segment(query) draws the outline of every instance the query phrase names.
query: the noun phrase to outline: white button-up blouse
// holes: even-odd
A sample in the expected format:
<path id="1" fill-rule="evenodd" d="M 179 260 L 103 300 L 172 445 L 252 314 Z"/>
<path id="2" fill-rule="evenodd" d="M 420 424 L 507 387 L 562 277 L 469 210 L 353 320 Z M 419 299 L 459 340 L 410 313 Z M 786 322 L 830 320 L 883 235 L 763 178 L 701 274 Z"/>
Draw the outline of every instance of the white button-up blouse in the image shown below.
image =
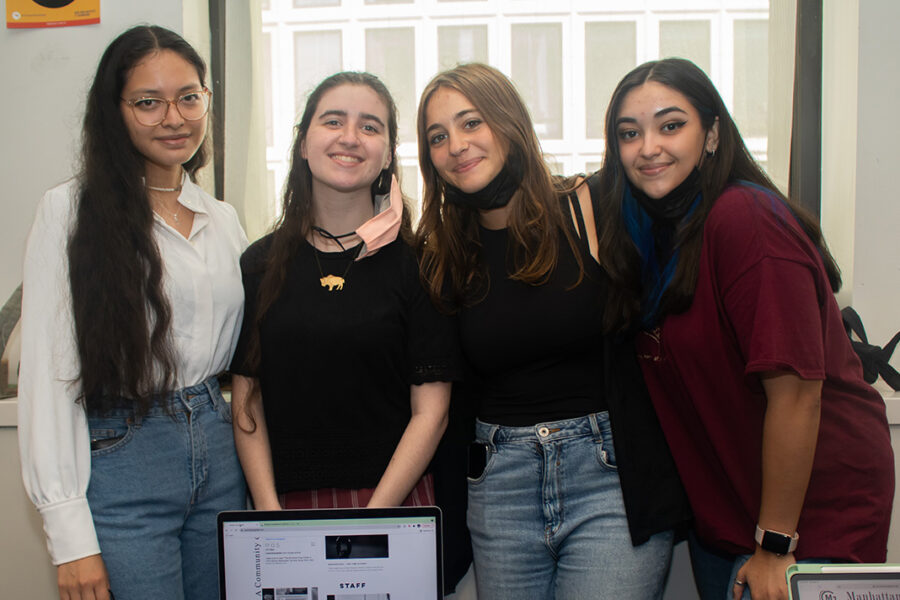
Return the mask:
<path id="1" fill-rule="evenodd" d="M 86 495 L 91 465 L 89 431 L 85 411 L 75 400 L 78 394 L 79 361 L 76 348 L 68 271 L 67 244 L 75 215 L 78 182 L 71 180 L 48 191 L 41 202 L 27 242 L 24 267 L 21 363 L 18 392 L 18 431 L 22 472 L 26 490 L 43 518 L 51 560 L 56 565 L 100 552 Z M 171 304 L 173 338 L 178 368 L 179 388 L 195 384 L 227 368 L 235 347 L 244 308 L 239 258 L 248 242 L 232 206 L 214 199 L 185 177 L 178 201 L 195 213 L 192 230 L 186 239 L 156 215 L 153 232 L 165 269 L 164 288 Z"/>

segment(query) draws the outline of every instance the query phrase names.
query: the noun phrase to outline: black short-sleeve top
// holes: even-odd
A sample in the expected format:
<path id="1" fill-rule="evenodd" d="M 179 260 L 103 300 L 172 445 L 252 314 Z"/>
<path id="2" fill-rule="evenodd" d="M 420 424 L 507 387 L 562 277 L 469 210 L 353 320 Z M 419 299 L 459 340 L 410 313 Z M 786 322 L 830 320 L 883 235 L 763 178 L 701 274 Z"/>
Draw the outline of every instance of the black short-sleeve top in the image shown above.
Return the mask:
<path id="1" fill-rule="evenodd" d="M 384 471 L 410 417 L 410 385 L 458 379 L 458 345 L 451 319 L 436 312 L 420 282 L 417 261 L 412 249 L 400 238 L 355 263 L 356 248 L 336 253 L 320 252 L 304 242 L 289 262 L 282 290 L 260 324 L 260 367 L 253 370 L 247 363 L 248 344 L 255 317 L 259 288 L 272 238 L 268 235 L 248 248 L 241 260 L 246 302 L 243 325 L 231 371 L 259 379 L 278 493 L 326 487 L 351 488 L 374 487 Z M 342 289 L 328 289 L 319 280 L 328 273 L 344 277 Z"/>

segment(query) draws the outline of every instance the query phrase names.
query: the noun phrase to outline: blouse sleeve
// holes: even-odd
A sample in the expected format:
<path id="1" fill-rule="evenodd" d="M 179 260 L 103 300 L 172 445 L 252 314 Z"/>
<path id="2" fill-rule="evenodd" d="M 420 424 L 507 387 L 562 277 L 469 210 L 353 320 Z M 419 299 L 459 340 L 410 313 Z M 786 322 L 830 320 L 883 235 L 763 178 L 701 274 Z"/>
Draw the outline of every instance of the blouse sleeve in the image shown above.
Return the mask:
<path id="1" fill-rule="evenodd" d="M 27 241 L 24 268 L 21 365 L 18 394 L 18 432 L 22 473 L 26 490 L 43 519 L 50 557 L 55 565 L 100 553 L 86 494 L 91 468 L 89 433 L 85 411 L 77 402 L 79 369 L 75 342 L 66 250 L 74 184 L 70 184 L 49 191 L 43 198 Z"/>

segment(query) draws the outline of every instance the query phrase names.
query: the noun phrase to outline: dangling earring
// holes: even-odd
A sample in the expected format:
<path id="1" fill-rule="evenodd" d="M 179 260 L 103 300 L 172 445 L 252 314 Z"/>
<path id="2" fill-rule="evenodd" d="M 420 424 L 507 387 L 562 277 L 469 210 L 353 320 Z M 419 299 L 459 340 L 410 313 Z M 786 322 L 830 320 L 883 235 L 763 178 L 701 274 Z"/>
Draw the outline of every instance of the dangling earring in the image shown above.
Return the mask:
<path id="1" fill-rule="evenodd" d="M 708 158 L 712 159 L 715 155 L 716 150 L 715 149 L 711 150 L 712 151 L 707 150 L 706 154 Z"/>
<path id="2" fill-rule="evenodd" d="M 380 172 L 379 176 L 374 185 L 374 193 L 377 195 L 383 195 L 389 193 L 391 181 L 391 173 L 389 169 L 385 168 Z"/>

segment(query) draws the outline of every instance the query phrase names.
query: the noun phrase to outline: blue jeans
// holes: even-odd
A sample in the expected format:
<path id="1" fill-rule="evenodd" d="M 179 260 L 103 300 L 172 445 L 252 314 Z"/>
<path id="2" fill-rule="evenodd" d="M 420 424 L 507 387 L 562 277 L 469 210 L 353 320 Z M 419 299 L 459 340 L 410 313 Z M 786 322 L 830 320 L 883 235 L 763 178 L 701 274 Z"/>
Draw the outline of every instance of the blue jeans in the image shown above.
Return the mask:
<path id="1" fill-rule="evenodd" d="M 751 554 L 737 555 L 728 554 L 709 547 L 698 539 L 692 529 L 688 536 L 689 550 L 695 582 L 701 600 L 733 600 L 733 585 L 739 570 L 750 558 Z M 827 563 L 832 561 L 828 559 L 811 558 L 798 561 L 800 563 Z M 740 600 L 752 600 L 751 590 L 745 586 Z"/>
<path id="2" fill-rule="evenodd" d="M 111 588 L 117 600 L 160 598 L 179 600 L 218 599 L 216 514 L 221 510 L 245 508 L 246 489 L 233 441 L 230 406 L 224 401 L 215 376 L 202 383 L 174 392 L 154 404 L 147 414 L 138 417 L 131 406 L 113 409 L 101 417 L 89 416 L 89 424 L 92 443 L 91 476 L 87 494 L 103 558 L 109 574 Z"/>
<path id="3" fill-rule="evenodd" d="M 508 427 L 476 422 L 476 440 L 486 446 L 487 462 L 481 477 L 469 480 L 467 519 L 472 538 L 477 589 L 479 600 L 553 600 L 650 599 L 661 597 L 672 551 L 673 532 L 659 533 L 640 546 L 632 547 L 617 470 L 609 418 L 605 412 L 584 417 L 523 427 Z"/>

